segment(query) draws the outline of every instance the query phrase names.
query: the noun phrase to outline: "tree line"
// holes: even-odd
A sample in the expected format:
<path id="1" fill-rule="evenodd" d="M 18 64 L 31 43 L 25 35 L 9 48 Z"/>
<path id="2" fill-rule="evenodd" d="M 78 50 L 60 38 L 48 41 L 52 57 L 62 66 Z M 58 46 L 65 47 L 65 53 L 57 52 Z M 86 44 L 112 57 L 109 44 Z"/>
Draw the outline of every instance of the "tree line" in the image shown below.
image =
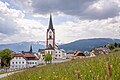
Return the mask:
<path id="1" fill-rule="evenodd" d="M 120 48 L 120 43 L 115 43 L 117 42 L 110 44 L 108 46 L 110 50 L 112 50 L 116 48 Z"/>

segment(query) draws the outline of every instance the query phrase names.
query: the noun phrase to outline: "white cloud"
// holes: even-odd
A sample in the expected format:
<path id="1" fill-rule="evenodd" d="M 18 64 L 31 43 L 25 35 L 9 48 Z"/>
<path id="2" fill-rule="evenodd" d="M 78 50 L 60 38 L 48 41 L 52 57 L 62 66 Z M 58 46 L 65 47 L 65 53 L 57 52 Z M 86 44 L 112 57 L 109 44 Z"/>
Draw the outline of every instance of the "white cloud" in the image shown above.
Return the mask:
<path id="1" fill-rule="evenodd" d="M 1 17 L 5 17 L 18 18 L 23 18 L 25 16 L 23 12 L 22 11 L 10 8 L 8 8 L 8 3 L 6 2 L 4 3 L 0 1 L 0 11 Z"/>
<path id="2" fill-rule="evenodd" d="M 33 9 L 31 6 L 32 4 L 32 0 L 12 0 L 11 2 L 15 4 L 13 5 L 19 6 L 17 7 L 21 8 L 21 11 L 22 9 L 25 13 L 29 13 L 27 12 L 32 13 Z"/>
<path id="3" fill-rule="evenodd" d="M 91 20 L 93 21 L 85 20 L 81 20 L 77 23 L 69 22 L 69 21 L 61 25 L 56 25 L 56 32 L 57 38 L 56 36 L 57 41 L 65 42 L 66 43 L 80 39 L 95 38 L 119 38 L 120 40 L 120 32 L 119 34 L 120 28 L 119 29 L 120 21 L 120 16 L 112 18 L 101 20 Z"/>
<path id="4" fill-rule="evenodd" d="M 28 19 L 25 18 L 25 14 L 21 11 L 16 9 L 8 8 L 8 4 L 6 2 L 4 3 L 0 1 L 0 26 L 1 24 L 0 29 L 0 35 L 1 39 L 0 37 L 1 42 L 0 43 L 6 43 L 17 42 L 24 41 L 37 40 L 35 39 L 39 40 L 43 40 L 44 38 L 43 34 L 44 36 L 43 30 L 44 32 L 44 27 L 39 21 Z"/>
<path id="5" fill-rule="evenodd" d="M 19 24 L 19 26 L 23 28 L 21 32 L 23 35 L 23 33 L 27 35 L 28 35 L 30 41 L 31 40 L 43 40 L 45 35 L 44 33 L 46 28 L 46 27 L 42 25 L 39 21 L 35 20 L 23 19 L 19 19 L 15 21 Z M 26 37 L 25 35 L 24 39 Z"/>
<path id="6" fill-rule="evenodd" d="M 9 8 L 7 7 L 11 5 L 8 3 L 4 3 L 0 1 L 0 37 L 0 43 L 9 43 L 13 42 L 30 41 L 41 41 L 46 40 L 46 31 L 48 27 L 48 24 L 44 25 L 40 23 L 42 21 L 40 21 L 41 18 L 49 19 L 47 14 L 46 16 L 44 15 L 39 14 L 37 15 L 32 15 L 30 16 L 40 18 L 39 20 L 38 18 L 37 20 L 33 18 L 26 18 L 26 16 L 24 12 L 20 10 Z M 120 28 L 119 29 L 120 21 L 120 16 L 116 16 L 116 17 L 106 19 L 96 20 L 82 20 L 75 17 L 75 22 L 71 20 L 68 20 L 59 24 L 54 25 L 54 26 L 56 33 L 56 42 L 61 41 L 59 42 L 66 43 L 80 39 L 91 38 L 101 38 L 105 37 L 110 38 L 119 38 L 120 40 L 120 32 L 119 34 Z M 63 13 L 58 13 L 58 15 L 53 15 L 54 19 L 53 22 L 54 24 L 57 18 L 57 21 L 59 21 L 57 17 L 61 17 L 69 16 Z M 94 4 L 92 8 L 95 7 L 93 8 L 99 9 L 103 9 L 103 3 L 99 4 Z M 117 1 L 116 3 L 118 3 Z"/>
<path id="7" fill-rule="evenodd" d="M 1 24 L 0 29 L 0 33 L 10 36 L 9 35 L 15 34 L 17 32 L 18 34 L 19 30 L 17 29 L 19 29 L 16 22 L 15 23 L 15 19 L 19 18 L 23 18 L 24 16 L 24 14 L 19 10 L 8 8 L 8 6 L 9 4 L 5 2 L 6 3 L 4 3 L 0 1 L 0 26 Z"/>
<path id="8" fill-rule="evenodd" d="M 74 0 L 76 1 L 70 0 L 56 0 L 58 1 L 54 0 L 13 0 L 14 3 L 20 5 L 22 8 L 23 9 L 27 12 L 35 14 L 34 13 L 45 15 L 43 14 L 49 14 L 50 12 L 54 13 L 58 13 L 61 12 L 65 14 L 74 16 L 78 17 L 82 17 L 84 19 L 104 19 L 111 18 L 117 16 L 119 16 L 120 8 L 120 0 Z M 111 13 L 112 12 L 114 13 Z"/>

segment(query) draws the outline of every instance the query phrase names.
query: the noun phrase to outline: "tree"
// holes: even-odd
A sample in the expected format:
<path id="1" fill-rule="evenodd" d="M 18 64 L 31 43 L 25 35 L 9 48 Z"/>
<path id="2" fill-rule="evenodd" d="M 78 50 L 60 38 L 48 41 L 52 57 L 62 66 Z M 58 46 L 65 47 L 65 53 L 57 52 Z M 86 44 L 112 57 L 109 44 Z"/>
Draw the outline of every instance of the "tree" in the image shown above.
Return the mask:
<path id="1" fill-rule="evenodd" d="M 9 66 L 10 61 L 11 59 L 12 51 L 8 49 L 5 49 L 0 52 L 1 62 L 2 63 L 1 66 L 7 66 L 5 67 Z"/>
<path id="2" fill-rule="evenodd" d="M 115 41 L 114 46 L 117 47 L 118 47 L 118 45 Z"/>
<path id="3" fill-rule="evenodd" d="M 47 63 L 51 63 L 52 59 L 52 55 L 50 53 L 46 53 L 44 57 L 45 62 Z"/>
<path id="4" fill-rule="evenodd" d="M 109 44 L 108 46 L 110 50 L 116 49 L 115 48 L 114 44 Z"/>
<path id="5" fill-rule="evenodd" d="M 120 42 L 118 45 L 119 49 L 120 47 Z"/>

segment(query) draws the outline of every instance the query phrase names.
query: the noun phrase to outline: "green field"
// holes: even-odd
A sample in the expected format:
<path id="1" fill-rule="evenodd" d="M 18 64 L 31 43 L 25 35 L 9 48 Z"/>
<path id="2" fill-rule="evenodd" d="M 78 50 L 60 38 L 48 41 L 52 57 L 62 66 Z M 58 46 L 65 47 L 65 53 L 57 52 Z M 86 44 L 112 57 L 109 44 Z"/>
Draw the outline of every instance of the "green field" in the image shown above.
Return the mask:
<path id="1" fill-rule="evenodd" d="M 110 65 L 112 70 L 111 73 L 112 73 L 111 80 L 120 80 L 120 52 L 113 52 L 115 53 L 111 53 L 108 55 L 102 55 L 92 58 L 81 59 L 73 60 L 68 62 L 57 64 L 49 65 L 36 68 L 34 68 L 28 69 L 22 72 L 17 73 L 11 76 L 1 79 L 2 80 L 78 80 L 78 74 L 82 79 L 83 80 L 108 80 L 104 78 L 106 78 L 110 79 L 108 67 L 107 66 L 109 62 Z"/>

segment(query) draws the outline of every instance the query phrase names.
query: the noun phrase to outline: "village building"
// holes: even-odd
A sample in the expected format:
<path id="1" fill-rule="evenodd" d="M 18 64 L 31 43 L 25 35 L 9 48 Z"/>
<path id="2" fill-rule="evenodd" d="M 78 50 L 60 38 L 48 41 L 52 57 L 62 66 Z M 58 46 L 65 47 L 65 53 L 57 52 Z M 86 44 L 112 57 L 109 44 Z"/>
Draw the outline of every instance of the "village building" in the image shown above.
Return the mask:
<path id="1" fill-rule="evenodd" d="M 27 54 L 21 53 L 17 53 L 19 54 L 13 54 L 12 59 L 10 61 L 10 68 L 15 69 L 19 69 L 32 67 L 37 66 L 39 63 L 39 58 L 37 58 L 34 54 L 30 53 L 25 53 Z"/>
<path id="2" fill-rule="evenodd" d="M 82 59 L 80 58 L 85 58 L 85 54 L 81 51 L 75 51 L 72 56 L 73 59 L 79 58 Z"/>
<path id="3" fill-rule="evenodd" d="M 10 68 L 13 69 L 19 69 L 33 67 L 39 65 L 40 61 L 39 63 L 39 57 L 35 54 L 32 52 L 32 47 L 31 47 L 29 52 L 25 52 L 17 53 L 12 55 L 12 59 L 10 61 Z"/>
<path id="4" fill-rule="evenodd" d="M 57 59 L 66 59 L 66 54 L 64 50 L 63 49 L 59 49 L 57 45 L 55 43 L 55 29 L 53 27 L 52 18 L 51 14 L 50 17 L 49 26 L 46 33 L 46 48 L 44 49 L 40 49 L 39 51 L 39 55 L 42 61 L 44 60 L 44 57 L 46 53 L 50 53 L 52 56 L 52 60 Z"/>
<path id="5" fill-rule="evenodd" d="M 67 59 L 72 59 L 72 55 L 73 57 L 74 52 L 68 52 L 66 58 Z"/>
<path id="6" fill-rule="evenodd" d="M 101 48 L 96 48 L 92 50 L 91 49 L 90 56 L 90 57 L 94 57 L 101 54 L 109 54 L 110 53 L 110 49 L 106 47 L 99 47 Z"/>

